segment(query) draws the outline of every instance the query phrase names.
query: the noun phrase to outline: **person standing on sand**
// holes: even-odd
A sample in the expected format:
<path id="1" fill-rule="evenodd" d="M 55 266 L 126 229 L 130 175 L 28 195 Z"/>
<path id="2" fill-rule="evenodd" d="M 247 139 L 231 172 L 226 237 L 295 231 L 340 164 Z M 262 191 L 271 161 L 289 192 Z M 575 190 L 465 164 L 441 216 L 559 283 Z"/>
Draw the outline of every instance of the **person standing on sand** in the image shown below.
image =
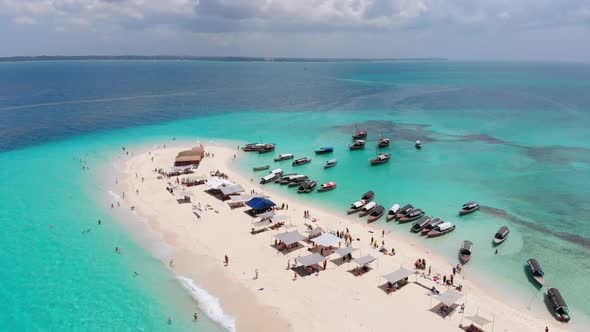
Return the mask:
<path id="1" fill-rule="evenodd" d="M 225 255 L 224 260 L 225 266 L 228 266 L 229 264 L 229 259 L 227 255 Z"/>
<path id="2" fill-rule="evenodd" d="M 171 269 L 174 268 L 174 260 L 172 259 L 170 259 L 169 264 L 169 266 Z"/>

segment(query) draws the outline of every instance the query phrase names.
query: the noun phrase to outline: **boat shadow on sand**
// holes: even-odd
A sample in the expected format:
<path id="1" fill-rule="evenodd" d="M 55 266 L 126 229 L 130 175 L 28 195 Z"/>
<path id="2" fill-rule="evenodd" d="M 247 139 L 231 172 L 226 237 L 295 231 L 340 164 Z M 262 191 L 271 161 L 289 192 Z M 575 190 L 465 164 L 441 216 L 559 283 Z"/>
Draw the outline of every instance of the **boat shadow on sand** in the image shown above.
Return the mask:
<path id="1" fill-rule="evenodd" d="M 537 290 L 541 290 L 542 288 L 542 286 L 538 284 L 538 282 L 534 279 L 529 270 L 529 268 L 527 264 L 524 264 L 523 267 L 523 271 L 527 278 L 527 279 Z"/>

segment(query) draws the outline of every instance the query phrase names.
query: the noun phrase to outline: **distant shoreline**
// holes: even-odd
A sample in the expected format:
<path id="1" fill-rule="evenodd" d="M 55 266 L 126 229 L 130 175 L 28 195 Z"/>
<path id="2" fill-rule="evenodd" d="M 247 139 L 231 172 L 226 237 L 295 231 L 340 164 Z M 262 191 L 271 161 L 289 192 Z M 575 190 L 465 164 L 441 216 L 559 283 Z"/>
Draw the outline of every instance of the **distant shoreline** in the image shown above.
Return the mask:
<path id="1" fill-rule="evenodd" d="M 216 61 L 239 62 L 370 62 L 393 61 L 449 61 L 445 58 L 301 58 L 279 57 L 275 58 L 271 57 L 248 57 L 226 56 L 148 56 L 132 55 L 100 56 L 91 55 L 83 56 L 44 56 L 22 56 L 0 57 L 0 62 L 28 62 L 51 61 L 111 61 L 115 60 L 122 61 Z"/>

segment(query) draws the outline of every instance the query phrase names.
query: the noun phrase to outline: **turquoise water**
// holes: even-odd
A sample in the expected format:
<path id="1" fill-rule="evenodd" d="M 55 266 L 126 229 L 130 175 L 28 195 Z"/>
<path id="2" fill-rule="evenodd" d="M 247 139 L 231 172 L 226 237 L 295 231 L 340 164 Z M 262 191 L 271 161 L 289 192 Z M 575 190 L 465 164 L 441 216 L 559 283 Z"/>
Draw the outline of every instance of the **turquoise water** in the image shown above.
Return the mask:
<path id="1" fill-rule="evenodd" d="M 545 314 L 541 295 L 527 280 L 522 267 L 527 258 L 536 257 L 545 268 L 548 286 L 559 288 L 573 311 L 573 325 L 580 327 L 590 316 L 590 292 L 582 286 L 589 271 L 590 227 L 586 222 L 590 214 L 587 203 L 590 163 L 587 130 L 590 120 L 590 65 L 422 62 L 396 63 L 253 63 L 114 62 L 64 63 L 0 64 L 0 204 L 2 232 L 0 301 L 6 304 L 0 314 L 0 323 L 14 330 L 220 330 L 211 320 L 191 321 L 196 304 L 163 265 L 105 207 L 106 188 L 97 183 L 98 171 L 109 168 L 122 145 L 136 147 L 187 139 L 204 142 L 226 140 L 248 142 L 262 140 L 278 143 L 277 152 L 313 157 L 312 163 L 295 169 L 323 182 L 338 181 L 338 190 L 322 194 L 313 193 L 299 198 L 340 212 L 369 188 L 376 192 L 378 201 L 388 208 L 394 203 L 411 203 L 434 215 L 457 223 L 457 231 L 435 240 L 416 240 L 454 262 L 461 241 L 468 238 L 475 243 L 474 257 L 466 268 L 468 276 L 498 290 L 498 296 L 510 295 L 518 306 Z M 370 168 L 367 159 L 375 155 L 375 143 L 381 133 L 393 139 L 390 164 Z M 484 211 L 459 219 L 455 214 L 461 204 L 474 199 L 485 206 L 506 211 L 505 216 Z M 370 131 L 366 150 L 350 152 L 346 148 L 355 124 Z M 250 167 L 270 163 L 273 155 L 246 154 L 239 167 L 256 178 Z M 490 238 L 501 225 L 510 226 L 511 236 L 494 256 Z M 337 149 L 333 156 L 313 156 L 313 149 L 330 144 Z M 378 224 L 409 237 L 408 225 L 387 224 Z M 339 166 L 324 171 L 322 161 L 336 156 Z M 79 159 L 85 159 L 92 171 L 83 173 Z M 414 149 L 413 140 L 425 142 L 421 152 Z M 114 255 L 114 246 L 124 247 L 124 255 Z M 167 326 L 166 317 L 173 316 L 173 326 Z M 99 217 L 104 225 L 95 225 Z"/>

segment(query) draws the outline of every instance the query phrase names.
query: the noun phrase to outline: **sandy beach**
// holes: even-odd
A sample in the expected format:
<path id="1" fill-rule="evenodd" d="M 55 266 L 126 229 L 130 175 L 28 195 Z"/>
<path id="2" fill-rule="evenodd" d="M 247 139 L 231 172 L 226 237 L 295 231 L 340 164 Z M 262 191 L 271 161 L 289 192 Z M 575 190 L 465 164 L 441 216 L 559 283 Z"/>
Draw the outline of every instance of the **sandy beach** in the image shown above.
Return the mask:
<path id="1" fill-rule="evenodd" d="M 459 325 L 471 325 L 469 317 L 477 314 L 491 321 L 483 330 L 506 331 L 543 331 L 547 325 L 551 331 L 568 330 L 546 313 L 532 313 L 524 308 L 510 307 L 491 293 L 457 274 L 454 280 L 455 285 L 461 284 L 463 288 L 455 310 L 444 318 L 439 313 L 440 303 L 429 289 L 433 286 L 443 294 L 448 288 L 432 280 L 436 274 L 451 276 L 452 264 L 418 245 L 395 234 L 361 222 L 357 216 L 339 215 L 304 204 L 304 197 L 295 199 L 272 192 L 271 185 L 258 185 L 258 178 L 267 173 L 263 172 L 252 181 L 234 170 L 234 154 L 238 160 L 244 153 L 225 146 L 205 146 L 206 151 L 214 155 L 205 158 L 193 175 L 208 175 L 217 170 L 227 175 L 229 180 L 242 185 L 247 193 L 253 192 L 266 195 L 280 207 L 282 203 L 288 204 L 288 209 L 277 211 L 277 215 L 286 215 L 285 227 L 256 234 L 250 232 L 256 219 L 246 214 L 247 207 L 231 209 L 228 204 L 205 192 L 210 187 L 202 185 L 187 188 L 192 194 L 192 203 L 180 204 L 165 187 L 176 184 L 176 177 L 159 179 L 155 169 L 169 169 L 177 153 L 192 146 L 155 148 L 126 159 L 123 173 L 118 175 L 117 194 L 122 197 L 121 208 L 131 208 L 148 222 L 151 229 L 160 234 L 166 243 L 174 249 L 163 261 L 178 277 L 190 279 L 219 299 L 223 310 L 235 319 L 235 326 L 238 331 L 380 331 L 384 330 L 409 331 L 460 331 Z M 295 258 L 309 254 L 310 243 L 303 242 L 302 247 L 287 254 L 280 252 L 273 247 L 276 234 L 296 230 L 306 236 L 307 224 L 322 227 L 326 232 L 349 231 L 353 238 L 354 258 L 370 255 L 378 259 L 370 264 L 371 270 L 360 276 L 348 272 L 357 266 L 352 262 L 340 263 L 336 254 L 329 256 L 325 270 L 306 276 L 297 276 L 287 265 L 295 263 Z M 403 267 L 414 271 L 414 262 L 419 258 L 427 260 L 427 268 L 409 277 L 409 283 L 398 290 L 388 294 L 381 288 L 387 281 L 381 276 Z M 395 255 L 384 254 L 370 244 L 372 238 L 389 251 L 395 247 Z M 193 204 L 201 204 L 200 219 L 193 212 Z M 230 259 L 227 266 L 223 263 L 225 254 Z M 304 218 L 304 210 L 310 210 L 310 217 Z M 460 312 L 460 304 L 465 304 L 465 313 Z"/>

